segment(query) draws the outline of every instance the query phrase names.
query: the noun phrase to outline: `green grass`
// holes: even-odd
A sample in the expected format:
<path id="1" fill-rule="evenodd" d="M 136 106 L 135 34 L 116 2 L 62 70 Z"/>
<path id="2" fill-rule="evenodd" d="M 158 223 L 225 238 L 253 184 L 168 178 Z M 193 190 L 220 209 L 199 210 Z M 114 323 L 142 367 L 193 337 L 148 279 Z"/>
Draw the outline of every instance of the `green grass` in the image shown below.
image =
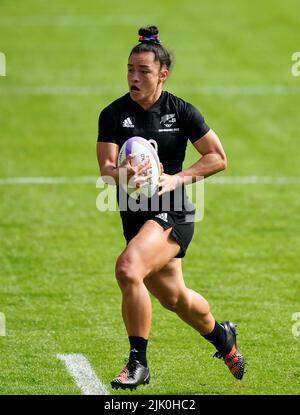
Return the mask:
<path id="1" fill-rule="evenodd" d="M 136 42 L 135 32 L 140 25 L 154 22 L 161 27 L 161 37 L 176 53 L 176 66 L 166 88 L 198 106 L 222 139 L 229 159 L 228 170 L 221 176 L 300 176 L 298 136 L 300 94 L 227 95 L 199 93 L 194 86 L 232 86 L 283 85 L 299 88 L 300 78 L 291 77 L 291 54 L 299 49 L 296 33 L 300 22 L 298 1 L 206 2 L 193 0 L 188 2 L 160 2 L 146 10 L 144 3 L 116 1 L 61 2 L 24 1 L 17 5 L 7 0 L 2 0 L 0 7 L 0 50 L 6 53 L 7 77 L 0 78 L 0 178 L 35 176 L 96 176 L 98 172 L 95 155 L 98 113 L 102 108 L 126 90 L 126 61 L 129 50 Z M 153 320 L 149 348 L 149 358 L 152 380 L 149 386 L 137 390 L 134 394 L 299 394 L 299 339 L 292 336 L 292 314 L 299 311 L 300 184 L 217 185 L 207 183 L 205 187 L 205 218 L 196 227 L 195 235 L 183 264 L 186 284 L 206 296 L 218 321 L 229 318 L 238 323 L 240 347 L 248 361 L 248 372 L 242 382 L 236 382 L 221 361 L 210 358 L 214 350 L 198 334 L 153 300 Z M 118 213 L 99 213 L 94 206 L 98 191 L 93 184 L 1 186 L 0 226 L 1 230 L 0 309 L 6 315 L 7 335 L 0 338 L 0 394 L 80 394 L 79 390 L 56 355 L 60 353 L 82 353 L 87 357 L 97 374 L 106 385 L 121 368 L 128 351 L 127 339 L 120 312 L 121 296 L 114 277 L 114 261 L 124 246 Z M 89 95 L 16 93 L 16 88 L 42 86 L 103 86 L 103 93 Z M 189 146 L 186 166 L 197 158 Z M 56 16 L 72 16 L 64 20 Z"/>

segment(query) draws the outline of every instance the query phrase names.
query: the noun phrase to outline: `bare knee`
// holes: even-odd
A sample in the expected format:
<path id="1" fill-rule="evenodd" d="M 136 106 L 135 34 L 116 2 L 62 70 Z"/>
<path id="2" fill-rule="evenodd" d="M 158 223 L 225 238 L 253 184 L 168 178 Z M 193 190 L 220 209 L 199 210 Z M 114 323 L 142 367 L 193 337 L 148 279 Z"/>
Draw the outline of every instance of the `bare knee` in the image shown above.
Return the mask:
<path id="1" fill-rule="evenodd" d="M 141 274 L 139 268 L 132 257 L 130 255 L 122 254 L 118 259 L 116 263 L 115 270 L 116 278 L 121 289 L 124 289 L 131 286 L 139 283 L 142 281 Z"/>

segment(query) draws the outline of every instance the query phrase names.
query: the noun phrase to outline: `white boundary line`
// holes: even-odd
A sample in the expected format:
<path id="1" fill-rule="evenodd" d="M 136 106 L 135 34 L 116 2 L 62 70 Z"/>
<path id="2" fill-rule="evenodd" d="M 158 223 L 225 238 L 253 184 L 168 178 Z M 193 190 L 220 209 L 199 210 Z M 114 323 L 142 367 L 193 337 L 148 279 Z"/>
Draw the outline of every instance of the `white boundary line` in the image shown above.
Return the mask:
<path id="1" fill-rule="evenodd" d="M 218 184 L 274 184 L 300 184 L 300 176 L 280 176 L 276 177 L 268 176 L 226 176 L 224 177 L 215 177 L 207 178 L 205 183 Z"/>
<path id="2" fill-rule="evenodd" d="M 80 176 L 78 177 L 22 177 L 0 178 L 0 186 L 11 185 L 49 185 L 53 184 L 57 185 L 62 184 L 93 184 L 96 186 L 97 176 Z M 205 183 L 210 184 L 226 185 L 241 184 L 300 184 L 300 176 L 280 176 L 276 177 L 268 176 L 227 176 L 223 177 L 210 177 L 205 179 Z"/>
<path id="3" fill-rule="evenodd" d="M 88 360 L 81 354 L 57 354 L 57 358 L 62 361 L 63 361 L 69 373 L 75 381 L 77 386 L 79 387 L 83 395 L 108 395 L 108 392 L 104 384 L 101 383 L 90 364 Z"/>
<path id="4" fill-rule="evenodd" d="M 87 26 L 95 26 L 100 27 L 104 25 L 109 26 L 113 24 L 124 25 L 129 25 L 136 24 L 137 21 L 147 21 L 148 17 L 144 15 L 135 16 L 137 15 L 110 15 L 102 14 L 100 15 L 41 15 L 29 16 L 31 15 L 24 16 L 22 15 L 18 16 L 6 15 L 0 16 L 0 26 L 12 28 L 17 25 L 19 27 L 30 26 L 28 27 L 46 26 L 68 27 Z"/>
<path id="5" fill-rule="evenodd" d="M 128 91 L 126 85 L 114 85 L 110 86 L 106 85 L 55 85 L 25 85 L 19 86 L 5 85 L 1 85 L 0 90 L 0 95 L 18 95 L 22 96 L 33 95 L 75 95 L 73 96 L 90 95 L 117 94 L 123 93 L 125 95 Z M 171 84 L 169 89 L 173 89 L 177 93 L 209 95 L 233 96 L 240 95 L 254 96 L 269 95 L 295 95 L 300 94 L 300 86 L 282 85 L 245 85 L 235 86 L 231 85 L 223 86 L 198 86 L 196 85 L 192 87 L 173 84 Z"/>
<path id="6" fill-rule="evenodd" d="M 4 178 L 0 178 L 0 185 L 37 185 L 58 184 L 73 184 L 96 183 L 98 177 L 90 176 L 81 176 L 79 177 L 20 177 Z"/>

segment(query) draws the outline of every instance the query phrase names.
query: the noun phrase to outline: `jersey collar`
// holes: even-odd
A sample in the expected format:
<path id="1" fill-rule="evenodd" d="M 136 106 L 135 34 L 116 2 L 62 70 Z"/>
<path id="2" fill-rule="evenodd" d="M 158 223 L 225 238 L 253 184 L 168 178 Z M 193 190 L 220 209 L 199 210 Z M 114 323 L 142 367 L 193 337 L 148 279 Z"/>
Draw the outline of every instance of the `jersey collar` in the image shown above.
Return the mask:
<path id="1" fill-rule="evenodd" d="M 164 91 L 163 90 L 159 98 L 158 99 L 149 109 L 145 110 L 137 103 L 131 99 L 129 92 L 128 94 L 128 98 L 132 106 L 136 109 L 144 113 L 152 113 L 157 112 L 155 113 L 160 113 L 160 107 L 161 105 L 164 101 L 167 93 Z"/>

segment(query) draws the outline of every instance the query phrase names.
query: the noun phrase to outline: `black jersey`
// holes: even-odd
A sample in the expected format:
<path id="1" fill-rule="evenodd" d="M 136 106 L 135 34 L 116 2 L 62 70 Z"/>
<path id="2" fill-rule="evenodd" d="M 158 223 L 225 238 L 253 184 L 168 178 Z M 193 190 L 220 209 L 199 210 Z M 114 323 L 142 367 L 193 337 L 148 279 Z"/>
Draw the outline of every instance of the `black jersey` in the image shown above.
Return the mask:
<path id="1" fill-rule="evenodd" d="M 164 168 L 165 174 L 175 174 L 181 171 L 186 149 L 188 138 L 191 142 L 195 142 L 208 132 L 209 128 L 200 112 L 191 104 L 186 102 L 182 99 L 175 96 L 165 90 L 151 108 L 145 110 L 138 104 L 132 100 L 129 93 L 116 100 L 100 112 L 99 120 L 98 141 L 107 142 L 118 144 L 120 148 L 126 140 L 134 136 L 139 136 L 157 143 L 157 149 L 159 158 Z"/>
<path id="2" fill-rule="evenodd" d="M 134 136 L 139 136 L 144 138 L 155 144 L 160 161 L 163 165 L 165 174 L 175 174 L 182 171 L 182 166 L 184 159 L 188 139 L 193 143 L 205 135 L 209 130 L 209 128 L 200 112 L 191 104 L 186 102 L 182 99 L 175 96 L 165 90 L 151 108 L 145 110 L 138 104 L 132 100 L 129 93 L 121 97 L 102 110 L 99 117 L 98 141 L 116 143 L 120 149 L 126 140 Z M 169 205 L 168 209 L 162 207 L 162 202 L 161 198 L 165 196 L 160 197 L 159 208 L 154 210 L 179 212 L 191 210 L 184 187 L 183 187 L 181 196 L 177 204 L 178 199 L 174 193 L 170 191 Z M 124 213 L 121 208 L 121 216 L 131 215 L 128 212 Z M 116 195 L 119 201 L 119 191 Z M 118 190 L 122 191 L 118 185 Z M 157 204 L 152 203 L 152 206 Z M 185 208 L 189 205 L 188 209 Z"/>

